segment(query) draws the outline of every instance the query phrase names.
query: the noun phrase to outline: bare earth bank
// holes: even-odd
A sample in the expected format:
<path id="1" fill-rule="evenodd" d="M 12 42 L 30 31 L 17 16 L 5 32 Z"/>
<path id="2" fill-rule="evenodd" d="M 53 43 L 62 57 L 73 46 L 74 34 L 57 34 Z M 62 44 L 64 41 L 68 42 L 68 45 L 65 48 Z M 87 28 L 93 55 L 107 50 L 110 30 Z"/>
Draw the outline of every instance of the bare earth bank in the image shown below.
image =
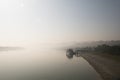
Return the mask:
<path id="1" fill-rule="evenodd" d="M 92 54 L 90 53 L 80 53 L 81 56 L 86 60 L 87 60 L 90 65 L 92 65 L 95 70 L 100 74 L 103 79 L 104 80 L 120 80 L 120 62 L 115 61 L 101 56 Z"/>

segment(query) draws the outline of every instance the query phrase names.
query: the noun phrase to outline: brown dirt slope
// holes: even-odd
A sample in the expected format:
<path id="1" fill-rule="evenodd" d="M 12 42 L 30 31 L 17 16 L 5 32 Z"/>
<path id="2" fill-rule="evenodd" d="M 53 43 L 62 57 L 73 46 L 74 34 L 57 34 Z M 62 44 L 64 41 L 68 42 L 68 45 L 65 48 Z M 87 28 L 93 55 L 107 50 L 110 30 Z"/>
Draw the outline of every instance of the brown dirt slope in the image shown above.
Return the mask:
<path id="1" fill-rule="evenodd" d="M 81 53 L 80 55 L 86 60 L 87 60 L 90 65 L 92 65 L 95 70 L 100 74 L 103 79 L 104 80 L 120 80 L 120 62 L 115 61 L 111 59 L 106 58 L 98 55 L 96 55 L 89 53 Z"/>

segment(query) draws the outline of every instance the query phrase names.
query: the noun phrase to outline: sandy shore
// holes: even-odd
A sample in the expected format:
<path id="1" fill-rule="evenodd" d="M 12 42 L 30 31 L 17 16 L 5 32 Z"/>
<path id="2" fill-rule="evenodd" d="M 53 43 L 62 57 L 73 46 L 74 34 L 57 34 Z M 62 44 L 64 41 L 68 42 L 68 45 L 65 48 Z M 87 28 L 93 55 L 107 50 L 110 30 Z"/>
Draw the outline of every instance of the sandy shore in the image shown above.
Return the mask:
<path id="1" fill-rule="evenodd" d="M 103 57 L 89 53 L 80 53 L 81 56 L 86 60 L 87 60 L 90 65 L 92 65 L 95 70 L 100 74 L 103 79 L 104 80 L 120 80 L 120 62 L 112 61 L 114 60 L 107 59 Z"/>

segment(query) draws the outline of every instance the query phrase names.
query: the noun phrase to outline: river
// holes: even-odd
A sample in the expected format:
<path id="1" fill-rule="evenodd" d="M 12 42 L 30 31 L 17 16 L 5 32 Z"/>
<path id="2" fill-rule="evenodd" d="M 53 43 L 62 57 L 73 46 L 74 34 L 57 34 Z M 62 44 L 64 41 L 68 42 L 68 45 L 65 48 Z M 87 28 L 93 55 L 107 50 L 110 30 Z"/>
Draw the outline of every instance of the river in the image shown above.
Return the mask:
<path id="1" fill-rule="evenodd" d="M 59 50 L 52 48 L 51 49 L 38 47 L 36 48 L 26 48 L 22 50 L 16 50 L 0 51 L 0 80 L 101 80 L 100 76 L 93 68 L 88 62 L 81 57 L 76 57 L 74 55 L 72 59 L 68 59 L 66 56 L 66 51 L 62 50 Z"/>

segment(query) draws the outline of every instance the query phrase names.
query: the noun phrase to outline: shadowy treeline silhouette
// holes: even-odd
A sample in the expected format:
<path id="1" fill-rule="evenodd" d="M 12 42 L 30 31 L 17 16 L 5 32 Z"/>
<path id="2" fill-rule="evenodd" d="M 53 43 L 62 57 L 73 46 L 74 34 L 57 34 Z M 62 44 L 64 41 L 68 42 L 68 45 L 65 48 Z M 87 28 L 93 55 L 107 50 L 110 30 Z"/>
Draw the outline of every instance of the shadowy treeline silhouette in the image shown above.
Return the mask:
<path id="1" fill-rule="evenodd" d="M 72 56 L 80 57 L 80 54 L 73 51 L 73 49 L 69 49 L 66 51 L 66 55 L 68 59 L 72 59 L 74 57 Z"/>
<path id="2" fill-rule="evenodd" d="M 120 55 L 120 46 L 117 45 L 111 46 L 104 44 L 103 45 L 99 45 L 96 47 L 94 49 L 95 52 L 104 53 L 108 53 L 114 55 Z"/>
<path id="3" fill-rule="evenodd" d="M 111 46 L 106 44 L 101 44 L 103 45 L 99 45 L 95 47 L 88 47 L 80 48 L 77 50 L 74 51 L 77 52 L 78 53 L 79 52 L 83 52 L 81 53 L 87 52 L 100 53 L 106 53 L 114 55 L 120 55 L 120 45 L 115 45 Z"/>
<path id="4" fill-rule="evenodd" d="M 103 45 L 99 45 L 95 47 L 88 47 L 78 48 L 74 50 L 75 49 L 68 49 L 66 52 L 66 56 L 70 59 L 74 58 L 73 57 L 73 56 L 80 57 L 80 53 L 97 53 L 102 54 L 107 53 L 107 54 L 120 56 L 120 45 L 115 45 L 111 46 L 106 44 L 101 44 Z"/>

